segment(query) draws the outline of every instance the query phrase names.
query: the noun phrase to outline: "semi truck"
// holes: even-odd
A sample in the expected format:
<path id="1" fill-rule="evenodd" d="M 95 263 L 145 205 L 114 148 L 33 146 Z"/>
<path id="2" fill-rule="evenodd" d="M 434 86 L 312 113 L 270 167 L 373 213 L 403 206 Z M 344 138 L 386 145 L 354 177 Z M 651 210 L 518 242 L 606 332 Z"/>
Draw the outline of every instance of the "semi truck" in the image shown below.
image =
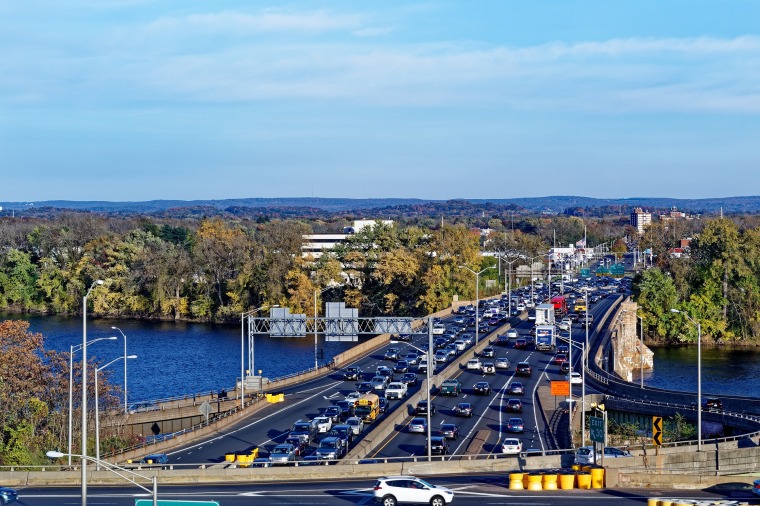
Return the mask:
<path id="1" fill-rule="evenodd" d="M 543 325 L 536 327 L 535 346 L 536 350 L 541 351 L 553 351 L 556 345 L 555 325 Z"/>
<path id="2" fill-rule="evenodd" d="M 554 308 L 555 315 L 560 317 L 564 316 L 567 312 L 567 301 L 565 296 L 556 296 L 551 299 L 551 303 Z"/>
<path id="3" fill-rule="evenodd" d="M 555 308 L 553 304 L 541 304 L 536 307 L 536 312 L 535 325 L 538 326 L 555 325 Z"/>

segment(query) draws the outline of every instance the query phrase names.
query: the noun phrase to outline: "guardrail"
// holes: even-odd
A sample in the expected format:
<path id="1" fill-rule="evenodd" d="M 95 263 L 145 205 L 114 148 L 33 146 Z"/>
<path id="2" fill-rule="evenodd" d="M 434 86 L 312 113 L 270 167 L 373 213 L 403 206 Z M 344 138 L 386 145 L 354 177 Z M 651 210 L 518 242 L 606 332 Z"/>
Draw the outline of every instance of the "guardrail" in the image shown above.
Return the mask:
<path id="1" fill-rule="evenodd" d="M 246 408 L 263 401 L 264 397 L 262 394 L 256 394 L 252 399 L 246 402 L 244 408 L 237 405 L 233 409 L 221 412 L 208 414 L 210 419 L 181 430 L 169 433 L 164 433 L 153 436 L 148 436 L 141 442 L 114 451 L 106 452 L 101 452 L 101 458 L 106 459 L 143 449 L 159 445 L 183 435 L 191 433 L 200 429 L 209 427 L 229 417 L 239 413 Z"/>

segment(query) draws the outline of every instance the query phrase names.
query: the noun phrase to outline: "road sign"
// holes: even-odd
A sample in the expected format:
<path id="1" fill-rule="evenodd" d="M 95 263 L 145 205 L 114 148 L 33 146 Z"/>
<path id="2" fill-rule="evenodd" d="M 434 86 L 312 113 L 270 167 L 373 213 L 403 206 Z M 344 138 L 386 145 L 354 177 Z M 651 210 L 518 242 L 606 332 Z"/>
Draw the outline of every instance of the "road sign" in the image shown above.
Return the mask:
<path id="1" fill-rule="evenodd" d="M 553 380 L 551 383 L 551 395 L 558 396 L 570 396 L 570 386 L 569 381 L 560 381 Z"/>
<path id="2" fill-rule="evenodd" d="M 614 277 L 620 277 L 624 276 L 625 272 L 625 269 L 623 264 L 615 264 L 610 267 L 610 275 Z"/>
<path id="3" fill-rule="evenodd" d="M 217 501 L 201 501 L 179 500 L 157 500 L 157 506 L 220 506 Z M 153 506 L 153 499 L 135 499 L 135 506 Z"/>
<path id="4" fill-rule="evenodd" d="M 205 416 L 207 423 L 211 410 L 211 406 L 209 402 L 208 401 L 204 401 L 198 408 L 198 410 L 201 414 Z"/>
<path id="5" fill-rule="evenodd" d="M 590 427 L 590 439 L 595 442 L 604 443 L 605 437 L 604 419 L 599 417 L 589 417 Z"/>
<path id="6" fill-rule="evenodd" d="M 652 432 L 653 444 L 657 446 L 662 446 L 662 436 L 663 430 L 662 417 L 658 416 L 653 416 L 652 421 Z"/>
<path id="7" fill-rule="evenodd" d="M 583 268 L 581 269 L 580 270 L 580 275 L 585 278 L 590 277 L 590 269 L 588 268 Z"/>

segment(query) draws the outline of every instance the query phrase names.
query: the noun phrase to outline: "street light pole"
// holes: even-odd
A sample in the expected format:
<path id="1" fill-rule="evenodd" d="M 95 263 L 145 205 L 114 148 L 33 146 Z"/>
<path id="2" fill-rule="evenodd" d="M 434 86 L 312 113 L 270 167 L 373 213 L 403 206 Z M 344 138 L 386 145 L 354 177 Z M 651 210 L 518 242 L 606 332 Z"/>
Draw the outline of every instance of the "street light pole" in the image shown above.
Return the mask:
<path id="1" fill-rule="evenodd" d="M 73 354 L 82 349 L 82 344 L 78 345 L 71 345 L 70 348 L 69 375 L 69 397 L 68 420 L 68 465 L 71 466 L 71 452 L 73 444 Z M 98 338 L 90 341 L 86 344 L 90 345 L 98 341 L 107 340 L 116 340 L 116 337 L 107 337 L 105 338 Z"/>
<path id="2" fill-rule="evenodd" d="M 154 476 L 150 478 L 139 474 L 133 471 L 105 461 L 100 461 L 86 455 L 72 454 L 67 454 L 57 451 L 52 450 L 46 452 L 46 456 L 50 458 L 60 458 L 64 456 L 75 457 L 82 459 L 83 461 L 88 460 L 94 461 L 97 464 L 102 466 L 107 470 L 126 480 L 152 495 L 153 506 L 158 506 L 157 491 L 157 478 Z M 142 479 L 152 481 L 152 489 L 149 489 L 135 481 L 127 475 L 132 475 Z"/>
<path id="3" fill-rule="evenodd" d="M 426 382 L 425 386 L 426 390 L 427 412 L 426 418 L 427 420 L 427 455 L 429 462 L 431 459 L 431 417 L 432 405 L 430 397 L 431 367 L 434 367 L 433 352 L 433 334 L 432 332 L 434 319 L 431 315 L 428 319 L 428 344 L 427 357 L 426 378 Z M 415 349 L 422 353 L 427 353 L 422 349 L 409 343 L 405 343 L 410 347 Z M 389 341 L 394 345 L 397 341 Z"/>
<path id="4" fill-rule="evenodd" d="M 127 338 L 121 329 L 113 325 L 111 328 L 119 331 L 123 338 L 124 344 L 124 355 L 123 353 L 124 361 L 124 413 L 127 414 L 128 412 L 128 405 L 127 382 Z"/>
<path id="5" fill-rule="evenodd" d="M 476 276 L 476 300 L 475 309 L 476 313 L 475 318 L 476 338 L 475 345 L 479 344 L 479 280 L 479 276 L 484 272 L 490 269 L 494 269 L 494 266 L 490 266 L 485 268 L 478 272 L 464 265 L 460 265 L 459 268 L 468 270 Z"/>
<path id="6" fill-rule="evenodd" d="M 702 417 L 702 405 L 701 382 L 701 324 L 695 320 L 686 313 L 680 310 L 673 308 L 671 308 L 670 312 L 682 314 L 697 327 L 698 334 L 697 363 L 698 361 L 697 374 L 698 372 L 697 381 L 697 429 L 698 451 L 702 451 L 702 425 L 701 421 Z"/>
<path id="7" fill-rule="evenodd" d="M 134 354 L 129 356 L 123 356 L 115 359 L 101 367 L 96 367 L 94 376 L 95 382 L 95 416 L 96 448 L 96 460 L 100 462 L 100 448 L 99 425 L 99 404 L 98 381 L 98 373 L 119 360 L 124 360 L 126 364 L 127 359 L 134 359 L 138 357 Z"/>
<path id="8" fill-rule="evenodd" d="M 640 345 L 639 349 L 640 353 L 640 388 L 643 389 L 644 387 L 643 372 L 643 368 L 644 360 L 643 362 L 644 338 L 643 319 L 640 315 L 636 314 L 637 318 L 639 319 L 640 325 Z"/>
<path id="9" fill-rule="evenodd" d="M 83 298 L 83 315 L 82 362 L 82 403 L 81 407 L 82 413 L 82 421 L 81 425 L 82 437 L 81 479 L 81 500 L 82 506 L 86 506 L 87 498 L 86 494 L 87 490 L 86 458 L 87 454 L 87 298 L 96 285 L 103 285 L 104 281 L 98 279 L 93 282 Z"/>
<path id="10" fill-rule="evenodd" d="M 508 297 L 508 318 L 512 319 L 512 311 L 511 313 L 512 305 L 511 286 L 511 282 L 512 264 L 521 259 L 517 258 L 509 262 L 505 261 L 509 268 L 507 293 Z"/>

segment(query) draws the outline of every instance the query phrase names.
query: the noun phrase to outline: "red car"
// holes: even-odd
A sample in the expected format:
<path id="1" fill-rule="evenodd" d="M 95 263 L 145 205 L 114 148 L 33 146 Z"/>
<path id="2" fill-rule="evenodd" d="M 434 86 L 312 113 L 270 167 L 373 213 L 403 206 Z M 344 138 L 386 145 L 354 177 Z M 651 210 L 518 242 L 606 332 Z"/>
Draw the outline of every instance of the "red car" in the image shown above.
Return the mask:
<path id="1" fill-rule="evenodd" d="M 527 340 L 525 339 L 519 339 L 515 341 L 514 348 L 517 349 L 527 349 Z"/>
<path id="2" fill-rule="evenodd" d="M 555 365 L 560 365 L 565 362 L 567 361 L 567 357 L 565 354 L 559 353 L 557 354 L 556 354 L 553 361 Z"/>

